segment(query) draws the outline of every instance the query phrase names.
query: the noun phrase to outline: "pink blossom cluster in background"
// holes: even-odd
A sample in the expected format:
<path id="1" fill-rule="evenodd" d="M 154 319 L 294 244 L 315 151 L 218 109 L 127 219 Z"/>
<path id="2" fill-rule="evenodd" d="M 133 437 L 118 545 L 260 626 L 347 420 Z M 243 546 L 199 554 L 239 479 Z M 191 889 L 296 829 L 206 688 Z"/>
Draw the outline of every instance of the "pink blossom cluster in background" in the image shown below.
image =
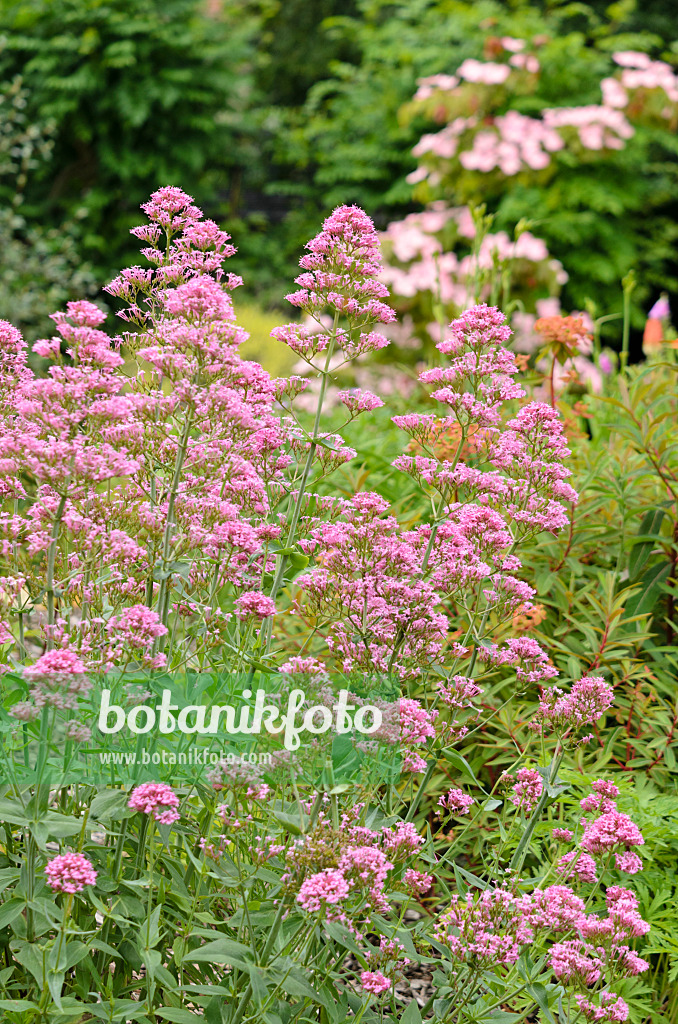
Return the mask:
<path id="1" fill-rule="evenodd" d="M 619 81 L 623 89 L 630 91 L 637 89 L 653 90 L 662 89 L 672 103 L 678 103 L 678 77 L 668 63 L 651 59 L 647 54 L 636 51 L 613 52 L 613 60 L 623 68 Z M 614 97 L 618 101 L 611 105 L 625 106 L 628 102 L 628 98 L 625 93 L 625 102 L 621 104 L 621 93 L 617 92 Z M 671 110 L 666 110 L 666 116 L 671 116 Z"/>
<path id="2" fill-rule="evenodd" d="M 407 215 L 402 221 L 392 222 L 382 234 L 382 239 L 390 255 L 380 275 L 396 299 L 407 300 L 427 291 L 445 304 L 451 304 L 462 309 L 472 301 L 474 282 L 478 272 L 490 272 L 498 263 L 511 265 L 515 288 L 519 290 L 523 281 L 539 279 L 551 280 L 556 287 L 566 282 L 567 276 L 559 262 L 551 257 L 543 240 L 524 230 L 514 241 L 503 231 L 487 233 L 482 239 L 477 251 L 459 255 L 445 248 L 440 235 L 453 224 L 457 240 L 454 247 L 468 248 L 477 233 L 468 207 L 448 208 L 444 202 L 437 201 L 424 211 Z M 432 323 L 430 333 L 439 339 L 440 326 Z M 489 294 L 489 280 L 484 290 Z"/>
<path id="3" fill-rule="evenodd" d="M 605 106 L 588 105 L 580 107 L 544 109 L 543 114 L 544 124 L 551 129 L 576 128 L 579 140 L 584 148 L 591 150 L 610 149 L 622 149 L 626 140 L 634 135 L 634 129 L 623 114 L 618 110 Z"/>
<path id="4" fill-rule="evenodd" d="M 515 175 L 525 166 L 537 171 L 547 167 L 550 162 L 550 154 L 564 148 L 563 138 L 552 128 L 545 116 L 544 122 L 509 109 L 505 115 L 496 116 L 492 131 L 484 128 L 474 135 L 472 148 L 460 152 L 459 161 L 465 169 L 487 172 L 497 168 L 506 176 Z"/>
<path id="5" fill-rule="evenodd" d="M 575 107 L 545 108 L 537 118 L 505 107 L 519 81 L 517 76 L 526 71 L 535 76 L 540 72 L 540 61 L 532 54 L 521 52 L 526 44 L 523 39 L 501 43 L 508 56 L 507 64 L 466 58 L 454 75 L 440 74 L 420 79 L 414 101 L 432 109 L 430 104 L 438 98 L 444 106 L 446 98 L 457 97 L 469 112 L 464 116 L 458 103 L 454 104 L 448 123 L 436 132 L 425 134 L 413 149 L 413 155 L 423 162 L 407 178 L 412 185 L 426 180 L 433 187 L 439 186 L 446 162 L 457 159 L 464 170 L 485 173 L 496 171 L 509 178 L 523 171 L 544 171 L 552 162 L 552 155 L 562 150 L 580 147 L 588 151 L 621 150 L 635 132 L 625 113 L 640 93 L 654 95 L 660 92 L 665 97 L 659 107 L 659 116 L 668 119 L 675 117 L 678 100 L 678 78 L 668 63 L 652 60 L 645 54 L 631 51 L 614 53 L 613 58 L 623 69 L 619 77 L 606 77 L 601 81 L 602 103 Z M 475 86 L 471 94 L 467 82 Z"/>

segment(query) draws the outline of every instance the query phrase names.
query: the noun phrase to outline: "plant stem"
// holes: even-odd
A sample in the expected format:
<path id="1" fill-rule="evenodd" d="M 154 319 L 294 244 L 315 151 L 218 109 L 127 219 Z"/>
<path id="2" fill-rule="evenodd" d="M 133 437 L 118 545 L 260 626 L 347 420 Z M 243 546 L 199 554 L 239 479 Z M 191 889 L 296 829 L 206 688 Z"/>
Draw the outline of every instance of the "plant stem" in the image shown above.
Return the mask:
<path id="1" fill-rule="evenodd" d="M 161 570 L 163 574 L 167 573 L 167 565 L 169 561 L 174 520 L 174 509 L 193 420 L 192 414 L 188 413 L 176 455 L 175 464 L 168 501 L 167 518 L 163 535 L 163 540 L 161 556 Z M 157 608 L 162 624 L 167 627 L 170 588 L 169 581 L 170 576 L 165 575 L 160 581 Z M 163 650 L 163 637 L 157 637 L 157 651 Z"/>
<path id="2" fill-rule="evenodd" d="M 64 510 L 67 498 L 65 493 L 60 499 L 52 529 L 50 545 L 48 551 L 46 588 L 48 621 L 48 626 L 54 626 L 55 613 L 54 575 L 57 543 Z M 47 651 L 52 650 L 54 643 L 50 630 L 47 637 Z"/>
<path id="3" fill-rule="evenodd" d="M 280 899 L 278 910 L 270 931 L 269 936 L 261 955 L 260 966 L 265 966 L 267 960 L 277 939 L 285 911 L 284 899 Z M 231 1024 L 240 1024 L 243 1018 L 253 991 L 251 983 L 249 983 L 242 995 Z"/>
<path id="4" fill-rule="evenodd" d="M 528 851 L 529 842 L 543 810 L 550 796 L 548 790 L 555 780 L 563 755 L 562 751 L 556 753 L 552 762 L 548 782 L 544 784 L 540 798 L 532 814 L 509 865 L 510 869 L 517 872 L 521 869 Z"/>
<path id="5" fill-rule="evenodd" d="M 628 362 L 630 333 L 630 298 L 636 282 L 634 273 L 631 271 L 622 279 L 623 295 L 623 316 L 622 339 L 622 347 L 620 361 L 620 367 L 622 374 L 626 371 Z"/>

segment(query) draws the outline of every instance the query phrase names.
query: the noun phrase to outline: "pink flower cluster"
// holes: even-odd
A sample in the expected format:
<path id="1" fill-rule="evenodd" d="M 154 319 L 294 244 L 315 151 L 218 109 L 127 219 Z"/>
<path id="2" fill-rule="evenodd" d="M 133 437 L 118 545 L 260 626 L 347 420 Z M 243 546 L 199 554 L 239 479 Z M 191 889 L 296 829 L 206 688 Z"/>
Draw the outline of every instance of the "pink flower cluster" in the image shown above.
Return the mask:
<path id="1" fill-rule="evenodd" d="M 360 975 L 360 981 L 363 989 L 367 992 L 378 996 L 391 988 L 391 982 L 384 974 L 379 971 L 362 971 Z"/>
<path id="2" fill-rule="evenodd" d="M 466 170 L 476 170 L 486 173 L 496 168 L 507 177 L 518 173 L 525 167 L 535 170 L 542 170 L 551 163 L 551 154 L 564 148 L 565 143 L 545 114 L 543 121 L 523 115 L 515 111 L 510 111 L 494 119 L 493 130 L 483 129 L 474 134 L 472 148 L 459 153 L 459 161 Z"/>
<path id="3" fill-rule="evenodd" d="M 393 310 L 381 300 L 389 296 L 387 287 L 377 279 L 381 269 L 381 259 L 378 236 L 371 220 L 360 208 L 353 206 L 340 206 L 326 219 L 321 232 L 306 245 L 309 253 L 299 260 L 303 273 L 294 280 L 300 289 L 286 296 L 287 300 L 318 322 L 326 309 L 332 316 L 346 321 L 349 326 L 322 332 L 298 323 L 290 323 L 274 329 L 271 336 L 288 345 L 309 362 L 331 344 L 342 348 L 347 359 L 384 346 L 388 343 L 386 337 L 370 330 L 375 323 L 389 324 L 396 318 Z"/>
<path id="4" fill-rule="evenodd" d="M 517 782 L 512 786 L 513 791 L 510 799 L 513 804 L 521 809 L 527 816 L 531 813 L 542 795 L 543 787 L 543 781 L 539 772 L 534 769 L 522 768 L 517 771 Z"/>
<path id="5" fill-rule="evenodd" d="M 530 288 L 529 281 L 546 278 L 562 284 L 568 279 L 559 262 L 551 258 L 543 240 L 526 231 L 513 241 L 504 231 L 486 233 L 477 252 L 457 256 L 456 248 L 466 247 L 476 232 L 468 207 L 448 208 L 444 202 L 436 201 L 422 212 L 409 214 L 401 221 L 391 222 L 381 236 L 389 256 L 380 276 L 396 297 L 406 300 L 422 292 L 429 292 L 445 304 L 452 303 L 461 308 L 468 306 L 472 294 L 470 282 L 493 268 L 496 263 L 510 265 L 515 289 Z M 451 246 L 448 239 L 443 246 L 442 238 L 449 234 L 451 221 L 456 229 L 457 239 Z M 420 145 L 425 149 L 425 140 L 437 140 L 440 136 L 426 136 Z M 439 327 L 435 324 L 428 329 L 439 338 Z M 483 288 L 489 295 L 489 285 Z"/>
<path id="6" fill-rule="evenodd" d="M 582 811 L 596 815 L 591 819 L 582 821 L 583 831 L 576 850 L 566 854 L 560 859 L 557 866 L 563 877 L 576 877 L 583 882 L 595 882 L 597 877 L 595 857 L 608 858 L 613 852 L 617 869 L 623 873 L 635 874 L 642 870 L 643 865 L 640 856 L 631 849 L 643 845 L 645 841 L 640 830 L 630 817 L 618 810 L 616 801 L 619 791 L 617 787 L 605 780 L 599 779 L 592 782 L 592 792 L 581 800 Z"/>
<path id="7" fill-rule="evenodd" d="M 282 389 L 257 364 L 241 360 L 236 349 L 247 335 L 237 324 L 230 292 L 241 280 L 223 272 L 222 263 L 235 251 L 227 236 L 178 188 L 160 188 L 143 207 L 151 222 L 133 230 L 151 266 L 125 269 L 108 288 L 126 304 L 119 314 L 129 332 L 111 340 L 103 329 L 105 314 L 90 302 L 70 302 L 64 312 L 54 314 L 56 337 L 39 341 L 36 351 L 53 362 L 44 378 L 27 369 L 25 345 L 16 329 L 0 325 L 0 390 L 7 414 L 2 433 L 2 485 L 5 497 L 25 498 L 25 480 L 32 481 L 31 501 L 17 514 L 1 514 L 2 544 L 26 554 L 24 577 L 32 593 L 43 587 L 50 551 L 54 556 L 55 613 L 43 631 L 52 643 L 84 659 L 93 671 L 133 662 L 148 668 L 161 667 L 176 635 L 199 656 L 222 644 L 232 627 L 233 611 L 268 618 L 273 612 L 268 595 L 253 598 L 274 561 L 268 547 L 283 533 L 284 521 L 269 522 L 269 497 L 282 483 L 293 460 L 289 426 L 281 421 L 276 404 Z M 345 222 L 340 215 L 329 225 L 338 258 L 353 253 L 354 264 L 343 269 L 358 282 L 372 279 L 378 255 L 363 215 L 354 211 Z M 131 375 L 121 373 L 123 344 L 129 361 L 139 360 Z M 62 617 L 61 604 L 82 608 L 82 618 Z M 17 710 L 24 717 L 34 714 L 33 703 Z M 181 602 L 169 597 L 179 586 Z"/>
<path id="8" fill-rule="evenodd" d="M 504 665 L 516 665 L 516 675 L 519 682 L 529 684 L 558 675 L 558 671 L 550 662 L 548 656 L 537 641 L 530 637 L 525 636 L 516 638 L 509 638 L 502 650 L 496 643 L 479 649 L 478 654 L 479 659 L 497 666 Z"/>
<path id="9" fill-rule="evenodd" d="M 382 516 L 388 509 L 387 502 L 377 494 L 367 492 L 342 503 L 342 520 L 312 527 L 301 546 L 308 556 L 322 549 L 322 562 L 296 579 L 302 589 L 304 606 L 307 611 L 327 617 L 331 622 L 328 640 L 331 650 L 341 657 L 345 672 L 364 671 L 370 674 L 392 671 L 403 677 L 417 673 L 419 667 L 430 663 L 441 651 L 446 628 L 446 618 L 435 609 L 439 599 L 433 587 L 422 579 L 421 564 L 427 541 L 428 527 L 404 534 L 393 516 Z"/>
<path id="10" fill-rule="evenodd" d="M 663 61 L 652 60 L 647 54 L 636 51 L 620 51 L 613 54 L 614 61 L 623 68 L 620 79 L 606 79 L 604 83 L 616 82 L 618 88 L 612 97 L 617 101 L 609 105 L 626 106 L 629 101 L 626 90 L 663 90 L 670 102 L 674 104 L 678 103 L 678 77 L 669 64 Z M 663 108 L 662 113 L 666 116 L 671 116 L 671 109 Z"/>
<path id="11" fill-rule="evenodd" d="M 620 110 L 606 106 L 589 105 L 575 108 L 559 108 L 547 109 L 543 111 L 544 124 L 552 130 L 572 128 L 576 129 L 579 142 L 587 150 L 614 149 L 623 149 L 626 141 L 634 135 L 634 129 Z"/>
<path id="12" fill-rule="evenodd" d="M 373 909 L 382 913 L 388 913 L 389 905 L 384 897 L 383 891 L 388 872 L 393 868 L 393 864 L 388 861 L 383 851 L 374 846 L 349 846 L 342 855 L 336 869 L 327 868 L 306 878 L 302 883 L 296 898 L 298 903 L 308 912 L 327 912 L 328 906 L 343 903 L 349 896 L 352 890 L 357 890 L 366 898 Z"/>
<path id="13" fill-rule="evenodd" d="M 170 825 L 180 819 L 180 814 L 176 809 L 180 803 L 179 797 L 168 784 L 151 782 L 138 785 L 131 793 L 128 802 L 128 807 L 135 811 L 153 816 L 154 820 L 160 824 Z"/>
<path id="14" fill-rule="evenodd" d="M 131 649 L 139 649 L 148 647 L 158 637 L 164 635 L 168 632 L 167 627 L 161 623 L 157 612 L 141 604 L 137 604 L 126 608 L 120 615 L 111 617 L 108 622 L 107 629 L 112 636 L 121 640 Z"/>
<path id="15" fill-rule="evenodd" d="M 296 898 L 303 909 L 310 913 L 325 911 L 327 907 L 340 903 L 349 895 L 350 887 L 348 882 L 341 871 L 336 869 L 326 869 L 307 878 L 302 884 Z"/>
<path id="16" fill-rule="evenodd" d="M 485 889 L 478 896 L 468 893 L 466 897 L 453 896 L 449 907 L 439 917 L 434 928 L 435 937 L 446 944 L 451 953 L 453 959 L 485 967 L 514 964 L 519 958 L 522 947 L 532 941 L 534 933 L 527 915 L 522 912 L 517 898 L 505 888 Z"/>
<path id="17" fill-rule="evenodd" d="M 450 789 L 447 793 L 443 794 L 438 800 L 438 805 L 442 807 L 449 812 L 457 814 L 467 814 L 475 801 L 470 795 L 466 794 L 460 789 Z"/>
<path id="18" fill-rule="evenodd" d="M 64 710 L 77 710 L 79 698 L 86 696 L 91 689 L 92 684 L 86 673 L 85 665 L 76 653 L 67 649 L 55 649 L 41 656 L 33 665 L 25 667 L 23 671 L 25 677 L 31 684 L 28 695 L 29 700 L 16 703 L 10 711 L 13 716 L 24 721 L 30 721 L 38 718 L 42 708 L 48 706 Z"/>
<path id="19" fill-rule="evenodd" d="M 542 691 L 537 717 L 542 726 L 549 725 L 554 728 L 565 730 L 595 723 L 613 705 L 614 699 L 612 686 L 599 676 L 585 676 L 573 684 L 569 694 L 564 694 L 562 690 L 556 687 Z"/>
<path id="20" fill-rule="evenodd" d="M 350 927 L 354 935 L 359 936 L 358 927 L 363 920 L 367 925 L 369 911 L 387 914 L 390 906 L 387 896 L 387 888 L 394 885 L 394 873 L 416 856 L 424 841 L 412 823 L 400 821 L 395 826 L 376 831 L 357 823 L 364 806 L 359 803 L 342 815 L 339 830 L 333 827 L 324 809 L 320 812 L 315 828 L 306 835 L 294 841 L 285 853 L 285 871 L 282 882 L 295 894 L 295 901 L 308 913 L 319 913 L 331 920 L 339 921 Z M 416 893 L 424 892 L 431 886 L 432 877 L 408 866 L 398 887 Z M 386 967 L 387 956 L 383 956 L 376 965 L 388 974 Z M 390 946 L 381 953 L 394 953 Z"/>
<path id="21" fill-rule="evenodd" d="M 509 516 L 519 536 L 541 529 L 555 532 L 569 521 L 559 500 L 576 501 L 576 494 L 566 481 L 571 472 L 562 463 L 569 454 L 559 416 L 548 404 L 533 402 L 520 408 L 516 416 L 501 429 L 502 407 L 507 401 L 524 393 L 511 379 L 517 371 L 514 355 L 504 348 L 511 332 L 499 310 L 482 305 L 467 310 L 449 326 L 450 335 L 437 347 L 454 357 L 449 365 L 425 371 L 419 376 L 423 383 L 438 385 L 432 396 L 449 406 L 463 431 L 484 428 L 475 465 L 469 466 L 457 459 L 452 463 L 422 456 L 401 456 L 393 463 L 439 494 L 444 505 L 464 511 L 458 495 L 465 490 L 469 498 Z M 487 590 L 488 600 L 504 605 L 529 602 L 534 592 L 510 574 L 491 574 L 492 588 Z M 520 563 L 513 557 L 500 563 L 503 569 L 518 568 Z M 410 433 L 414 431 L 408 419 L 396 418 L 395 422 Z M 479 468 L 484 460 L 489 472 Z"/>
<path id="22" fill-rule="evenodd" d="M 97 875 L 90 860 L 80 853 L 66 852 L 55 857 L 45 866 L 45 874 L 47 878 L 47 883 L 52 890 L 72 894 L 81 893 L 86 886 L 95 884 Z"/>
<path id="23" fill-rule="evenodd" d="M 259 800 L 265 799 L 271 788 L 261 779 L 265 769 L 259 765 L 243 761 L 223 759 L 207 772 L 206 778 L 217 792 L 226 789 L 230 789 L 241 797 Z M 219 813 L 223 815 L 228 809 L 224 807 L 219 809 Z"/>
<path id="24" fill-rule="evenodd" d="M 244 619 L 251 617 L 258 619 L 263 619 L 275 615 L 276 609 L 275 602 L 269 597 L 258 591 L 248 591 L 243 593 L 236 599 L 235 604 L 237 618 Z"/>
<path id="25" fill-rule="evenodd" d="M 594 152 L 620 150 L 634 134 L 634 129 L 623 111 L 633 109 L 636 116 L 646 116 L 646 97 L 660 96 L 654 106 L 660 119 L 674 119 L 678 100 L 678 77 L 668 63 L 652 60 L 644 53 L 629 51 L 614 53 L 613 58 L 623 69 L 619 77 L 607 77 L 601 81 L 603 104 L 543 109 L 540 117 L 527 116 L 514 109 L 506 109 L 506 101 L 523 92 L 523 73 L 538 74 L 541 64 L 535 55 L 510 49 L 512 44 L 504 50 L 512 54 L 506 63 L 466 59 L 454 75 L 435 75 L 419 80 L 414 100 L 430 116 L 440 123 L 442 111 L 449 111 L 447 124 L 435 133 L 423 135 L 412 154 L 425 160 L 407 179 L 413 184 L 426 180 L 433 188 L 454 171 L 446 165 L 455 158 L 464 170 L 488 173 L 496 170 L 507 178 L 526 171 L 540 172 L 549 167 L 553 154 L 566 149 Z M 475 83 L 472 92 L 465 83 Z M 479 91 L 478 84 L 488 87 Z"/>
<path id="26" fill-rule="evenodd" d="M 583 999 L 590 1010 L 590 1020 L 625 1020 L 626 1016 L 606 1017 L 600 1010 L 625 1004 L 610 992 L 601 993 L 598 1004 L 589 1001 L 590 989 L 600 983 L 608 985 L 625 977 L 637 975 L 648 969 L 649 964 L 629 947 L 628 940 L 646 933 L 650 926 L 639 916 L 637 899 L 627 889 L 611 886 L 606 892 L 607 916 L 587 913 L 585 902 L 566 886 L 554 885 L 545 889 L 519 894 L 507 888 L 489 888 L 477 893 L 468 893 L 465 898 L 453 895 L 450 906 L 438 917 L 433 934 L 450 949 L 453 960 L 475 971 L 500 965 L 510 966 L 517 961 L 523 949 L 531 945 L 538 933 L 541 941 L 556 938 L 548 950 L 548 963 L 558 981 L 568 990 L 580 993 L 578 1000 Z"/>

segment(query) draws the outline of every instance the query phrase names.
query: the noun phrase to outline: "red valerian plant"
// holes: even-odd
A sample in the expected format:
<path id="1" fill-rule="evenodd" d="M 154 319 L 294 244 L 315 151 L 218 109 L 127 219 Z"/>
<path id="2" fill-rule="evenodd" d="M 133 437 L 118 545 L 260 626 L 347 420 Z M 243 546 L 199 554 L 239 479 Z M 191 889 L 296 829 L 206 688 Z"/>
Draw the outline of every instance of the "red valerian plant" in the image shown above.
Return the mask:
<path id="1" fill-rule="evenodd" d="M 294 407 L 309 379 L 276 380 L 237 353 L 244 338 L 230 293 L 241 281 L 222 267 L 234 250 L 228 237 L 178 189 L 167 187 L 143 206 L 150 224 L 134 229 L 150 267 L 127 268 L 107 289 L 122 302 L 122 334 L 110 340 L 95 304 L 75 301 L 54 317 L 57 334 L 34 347 L 50 364 L 44 377 L 30 372 L 20 336 L 8 323 L 0 331 L 2 538 L 3 759 L 0 922 L 8 932 L 0 1003 L 11 1024 L 66 1020 L 256 1022 L 400 1020 L 396 989 L 416 966 L 435 969 L 432 995 L 410 1019 L 465 1022 L 559 1014 L 561 1021 L 625 1021 L 628 980 L 648 968 L 632 944 L 648 930 L 634 894 L 618 883 L 641 869 L 642 832 L 622 808 L 616 784 L 584 775 L 581 759 L 597 746 L 590 733 L 615 701 L 603 676 L 566 679 L 534 638 L 513 634 L 516 614 L 528 615 L 535 590 L 522 576 L 521 553 L 542 530 L 555 533 L 568 524 L 567 505 L 575 502 L 562 423 L 552 406 L 533 401 L 520 382 L 504 315 L 483 304 L 464 310 L 438 344 L 439 362 L 419 375 L 430 396 L 423 407 L 393 418 L 415 446 L 395 459 L 393 470 L 430 499 L 431 516 L 410 522 L 376 491 L 335 494 L 327 477 L 357 455 L 342 434 L 349 421 L 385 404 L 372 392 L 341 392 L 347 423 L 326 425 L 324 399 L 337 368 L 387 346 L 378 326 L 392 322 L 375 229 L 363 210 L 341 206 L 309 244 L 290 303 L 307 315 L 273 332 L 308 363 L 318 401 L 310 419 Z M 252 731 L 208 737 L 199 714 L 224 691 L 246 703 L 260 678 L 279 685 L 273 699 L 301 690 L 310 733 L 300 750 L 279 750 L 259 764 Z M 510 702 L 532 719 L 511 768 L 501 774 L 471 768 L 473 735 Z M 338 679 L 352 711 L 375 708 L 381 717 L 368 735 L 346 726 L 332 684 Z M 138 725 L 136 748 L 97 716 L 104 696 Z M 336 727 L 323 748 L 317 718 Z M 203 775 L 195 754 L 215 754 Z M 399 772 L 383 751 L 400 753 Z M 240 673 L 248 686 L 227 689 Z M 157 722 L 152 697 L 165 708 Z"/>

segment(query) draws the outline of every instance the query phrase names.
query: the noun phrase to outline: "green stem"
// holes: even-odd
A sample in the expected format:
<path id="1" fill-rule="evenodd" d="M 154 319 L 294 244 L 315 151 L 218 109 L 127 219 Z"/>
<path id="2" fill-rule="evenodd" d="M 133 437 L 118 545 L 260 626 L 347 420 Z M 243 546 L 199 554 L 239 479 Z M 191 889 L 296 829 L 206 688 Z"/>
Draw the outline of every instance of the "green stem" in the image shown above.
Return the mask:
<path id="1" fill-rule="evenodd" d="M 170 557 L 172 536 L 174 523 L 174 509 L 193 420 L 192 414 L 188 413 L 177 452 L 168 501 L 167 518 L 163 535 L 161 558 L 161 570 L 163 574 L 167 573 L 167 566 Z M 167 626 L 170 586 L 169 581 L 170 577 L 165 575 L 160 582 L 157 609 L 163 625 Z M 158 636 L 157 645 L 157 651 L 163 650 L 163 638 Z"/>
<path id="2" fill-rule="evenodd" d="M 48 626 L 54 626 L 55 616 L 54 575 L 57 544 L 64 510 L 67 498 L 65 493 L 60 499 L 52 529 L 50 544 L 48 551 L 46 588 L 48 620 Z M 53 639 L 50 633 L 47 638 L 47 651 L 53 650 Z"/>
<path id="3" fill-rule="evenodd" d="M 68 894 L 64 908 L 62 920 L 59 932 L 59 940 L 55 964 L 50 973 L 57 975 L 59 974 L 59 968 L 60 958 L 66 931 L 67 924 L 69 920 L 74 897 L 73 894 Z"/>
<path id="4" fill-rule="evenodd" d="M 528 849 L 530 840 L 546 804 L 550 797 L 548 790 L 555 780 L 563 756 L 562 752 L 556 753 L 551 765 L 548 781 L 543 787 L 541 796 L 532 814 L 509 865 L 510 869 L 517 872 L 522 868 Z"/>
<path id="5" fill-rule="evenodd" d="M 416 814 L 429 782 L 437 765 L 437 761 L 434 760 L 429 762 L 424 777 L 421 782 L 414 799 L 409 808 L 404 821 L 411 822 Z"/>
<path id="6" fill-rule="evenodd" d="M 154 821 L 151 816 L 148 831 L 148 872 L 149 876 L 148 887 L 146 934 L 146 954 L 150 957 L 151 920 L 152 912 L 153 890 L 154 846 L 153 842 L 154 826 Z M 151 978 L 147 976 L 147 1011 L 153 1020 L 155 1017 L 153 1009 L 153 1000 L 155 988 L 155 984 Z M 148 974 L 148 963 L 146 969 Z"/>
<path id="7" fill-rule="evenodd" d="M 284 901 L 281 897 L 275 920 L 273 922 L 269 936 L 261 955 L 260 965 L 264 967 L 276 941 L 283 919 L 285 912 L 285 906 Z M 242 995 L 231 1024 L 241 1024 L 243 1018 L 253 990 L 250 982 Z"/>
<path id="8" fill-rule="evenodd" d="M 622 340 L 622 348 L 620 362 L 620 367 L 622 374 L 626 371 L 628 362 L 629 350 L 630 328 L 630 298 L 636 284 L 634 271 L 630 271 L 622 281 L 623 293 L 623 317 Z"/>
<path id="9" fill-rule="evenodd" d="M 307 484 L 317 448 L 322 410 L 329 377 L 329 372 L 331 360 L 335 347 L 339 315 L 336 311 L 328 346 L 325 364 L 322 374 L 320 391 L 315 415 L 310 447 L 304 467 L 289 525 L 286 541 L 286 548 L 291 548 L 295 542 L 297 528 Z M 275 600 L 283 579 L 287 561 L 287 555 L 280 554 L 278 558 L 278 563 L 270 592 L 270 597 Z M 265 648 L 266 654 L 270 649 L 272 634 L 272 620 L 266 625 Z"/>

